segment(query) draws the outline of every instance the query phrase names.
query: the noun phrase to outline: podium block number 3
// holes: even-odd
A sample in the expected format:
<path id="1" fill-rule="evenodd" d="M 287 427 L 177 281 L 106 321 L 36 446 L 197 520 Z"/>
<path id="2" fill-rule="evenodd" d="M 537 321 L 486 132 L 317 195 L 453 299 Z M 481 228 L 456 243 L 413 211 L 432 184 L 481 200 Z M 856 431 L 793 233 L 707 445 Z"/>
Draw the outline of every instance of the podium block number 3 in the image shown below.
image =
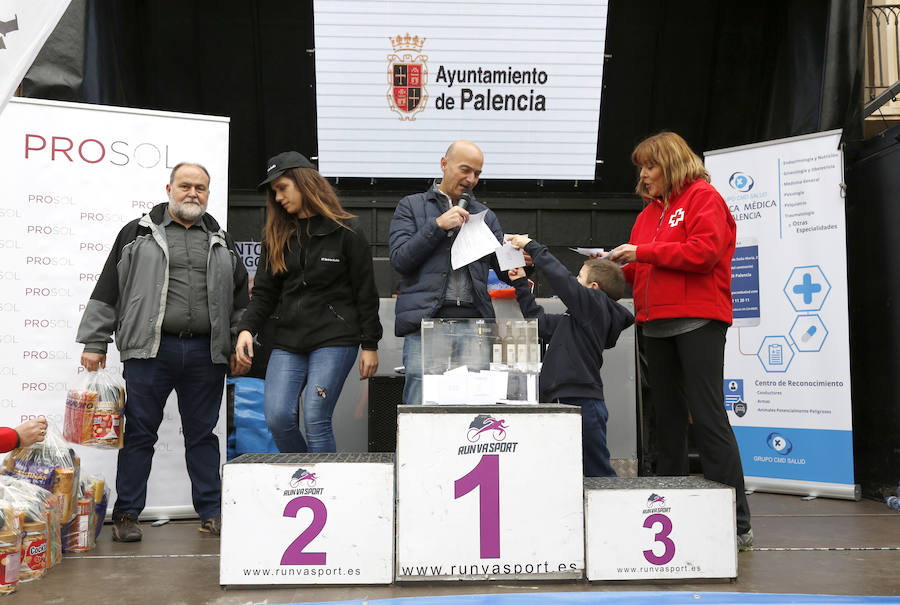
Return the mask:
<path id="1" fill-rule="evenodd" d="M 485 559 L 495 559 L 500 558 L 500 504 L 499 481 L 499 456 L 495 454 L 485 454 L 474 468 L 468 473 L 454 482 L 454 499 L 459 499 L 479 486 L 479 518 L 480 540 L 480 558 Z"/>
<path id="2" fill-rule="evenodd" d="M 295 518 L 301 509 L 308 508 L 313 512 L 313 518 L 310 524 L 288 547 L 284 552 L 281 559 L 281 565 L 326 565 L 326 552 L 303 552 L 304 548 L 310 544 L 319 534 L 324 527 L 327 519 L 327 508 L 323 502 L 313 496 L 302 496 L 292 499 L 285 507 L 283 516 Z"/>
<path id="3" fill-rule="evenodd" d="M 668 516 L 664 514 L 656 513 L 650 515 L 644 520 L 643 527 L 649 529 L 653 528 L 655 524 L 659 523 L 661 527 L 660 531 L 654 537 L 655 541 L 663 544 L 665 548 L 662 555 L 656 555 L 652 549 L 644 550 L 643 554 L 646 560 L 652 564 L 657 565 L 664 565 L 670 562 L 673 558 L 675 554 L 675 543 L 668 537 L 672 530 L 673 526 L 672 522 Z"/>

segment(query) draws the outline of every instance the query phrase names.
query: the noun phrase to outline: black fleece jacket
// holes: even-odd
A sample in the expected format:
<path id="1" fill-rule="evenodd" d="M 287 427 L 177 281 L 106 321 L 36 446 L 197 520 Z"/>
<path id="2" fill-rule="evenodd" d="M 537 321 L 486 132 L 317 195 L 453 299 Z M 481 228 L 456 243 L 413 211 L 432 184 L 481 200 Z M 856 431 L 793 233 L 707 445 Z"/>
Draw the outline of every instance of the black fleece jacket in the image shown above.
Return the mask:
<path id="1" fill-rule="evenodd" d="M 531 241 L 524 249 L 532 258 L 536 268 L 541 271 L 554 291 L 568 308 L 564 314 L 548 314 L 537 304 L 525 277 L 514 281 L 518 303 L 525 318 L 538 318 L 539 335 L 548 345 L 544 356 L 540 378 L 540 401 L 548 403 L 567 397 L 578 398 L 604 399 L 601 372 L 603 350 L 614 346 L 620 333 L 634 323 L 634 317 L 627 309 L 611 299 L 602 291 L 585 287 L 540 243 Z"/>
<path id="2" fill-rule="evenodd" d="M 267 267 L 268 252 L 264 241 L 262 246 L 250 304 L 238 326 L 238 331 L 247 330 L 255 335 L 268 318 L 275 322 L 271 347 L 298 353 L 305 353 L 327 346 L 360 346 L 366 350 L 376 350 L 383 333 L 378 314 L 379 299 L 374 279 L 373 263 L 367 240 L 354 220 L 347 221 L 348 229 L 320 215 L 301 221 L 299 237 L 293 237 L 285 253 L 286 272 L 274 274 Z"/>

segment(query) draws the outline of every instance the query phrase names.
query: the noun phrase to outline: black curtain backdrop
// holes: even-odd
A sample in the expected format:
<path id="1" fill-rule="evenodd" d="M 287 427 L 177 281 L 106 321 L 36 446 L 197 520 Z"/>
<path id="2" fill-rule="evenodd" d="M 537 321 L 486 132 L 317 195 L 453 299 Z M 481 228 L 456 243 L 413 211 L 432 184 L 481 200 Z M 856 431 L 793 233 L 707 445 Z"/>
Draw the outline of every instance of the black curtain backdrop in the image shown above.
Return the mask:
<path id="1" fill-rule="evenodd" d="M 631 192 L 635 174 L 629 160 L 630 151 L 641 138 L 664 129 L 681 133 L 697 152 L 847 126 L 857 133 L 859 95 L 852 89 L 860 67 L 863 0 L 772 0 L 755 2 L 706 0 L 611 0 L 609 5 L 604 92 L 599 128 L 597 180 L 579 185 L 578 195 Z M 25 95 L 231 117 L 231 190 L 253 190 L 268 156 L 288 148 L 316 156 L 314 45 L 312 1 L 288 0 L 73 0 L 67 33 L 58 30 L 28 76 Z M 76 53 L 72 22 L 83 31 L 83 81 L 52 71 L 62 48 Z M 484 188 L 493 192 L 532 191 L 540 195 L 575 193 L 573 183 L 508 183 L 493 181 Z M 341 188 L 372 192 L 411 189 L 409 182 L 341 181 Z"/>
<path id="2" fill-rule="evenodd" d="M 900 318 L 896 312 L 900 295 L 900 265 L 893 259 L 897 259 L 896 232 L 900 219 L 900 207 L 897 203 L 897 192 L 900 188 L 900 127 L 894 127 L 862 143 L 849 145 L 845 152 L 845 165 L 847 230 L 850 351 L 852 384 L 855 476 L 865 495 L 878 499 L 893 494 L 900 480 L 900 374 L 896 371 L 900 363 L 900 342 L 895 337 L 900 331 Z"/>

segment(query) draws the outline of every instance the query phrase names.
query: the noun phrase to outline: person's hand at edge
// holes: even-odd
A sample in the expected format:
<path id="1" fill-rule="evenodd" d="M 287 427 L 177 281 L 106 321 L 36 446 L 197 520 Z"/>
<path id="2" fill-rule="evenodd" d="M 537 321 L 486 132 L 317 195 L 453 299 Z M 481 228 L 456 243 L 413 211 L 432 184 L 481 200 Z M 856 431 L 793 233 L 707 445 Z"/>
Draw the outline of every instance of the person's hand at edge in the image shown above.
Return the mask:
<path id="1" fill-rule="evenodd" d="M 47 425 L 47 420 L 43 417 L 38 417 L 27 421 L 14 428 L 19 437 L 19 447 L 27 447 L 35 443 L 43 441 L 46 435 Z"/>
<path id="2" fill-rule="evenodd" d="M 106 354 L 89 352 L 82 352 L 80 363 L 83 367 L 90 372 L 96 371 L 100 368 L 105 368 L 106 362 Z"/>
<path id="3" fill-rule="evenodd" d="M 252 363 L 252 359 L 254 354 L 253 347 L 253 335 L 247 330 L 243 330 L 238 334 L 237 343 L 235 349 L 236 362 L 239 364 L 239 367 L 244 365 L 248 366 Z"/>
<path id="4" fill-rule="evenodd" d="M 512 281 L 526 277 L 526 273 L 523 267 L 512 269 L 508 271 L 508 275 L 510 280 Z"/>
<path id="5" fill-rule="evenodd" d="M 379 366 L 377 351 L 369 350 L 361 350 L 360 354 L 359 363 L 360 380 L 365 380 L 374 376 Z"/>
<path id="6" fill-rule="evenodd" d="M 623 264 L 636 261 L 636 252 L 637 246 L 630 244 L 622 244 L 611 251 L 606 258 L 611 261 Z"/>
<path id="7" fill-rule="evenodd" d="M 514 247 L 521 250 L 532 240 L 528 237 L 524 235 L 514 234 L 509 234 L 505 236 L 505 240 L 510 242 Z"/>

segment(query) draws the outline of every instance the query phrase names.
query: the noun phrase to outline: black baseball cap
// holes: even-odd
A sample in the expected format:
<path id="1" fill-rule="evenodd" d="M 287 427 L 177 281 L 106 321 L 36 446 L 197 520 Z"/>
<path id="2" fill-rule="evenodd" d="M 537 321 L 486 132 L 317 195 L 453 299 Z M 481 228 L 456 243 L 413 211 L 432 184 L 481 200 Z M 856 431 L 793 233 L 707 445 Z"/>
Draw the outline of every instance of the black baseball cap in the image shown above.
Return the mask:
<path id="1" fill-rule="evenodd" d="M 258 189 L 263 189 L 267 184 L 281 176 L 288 170 L 294 168 L 309 168 L 316 169 L 315 165 L 303 155 L 294 151 L 278 153 L 267 161 L 266 178 L 258 185 Z"/>

